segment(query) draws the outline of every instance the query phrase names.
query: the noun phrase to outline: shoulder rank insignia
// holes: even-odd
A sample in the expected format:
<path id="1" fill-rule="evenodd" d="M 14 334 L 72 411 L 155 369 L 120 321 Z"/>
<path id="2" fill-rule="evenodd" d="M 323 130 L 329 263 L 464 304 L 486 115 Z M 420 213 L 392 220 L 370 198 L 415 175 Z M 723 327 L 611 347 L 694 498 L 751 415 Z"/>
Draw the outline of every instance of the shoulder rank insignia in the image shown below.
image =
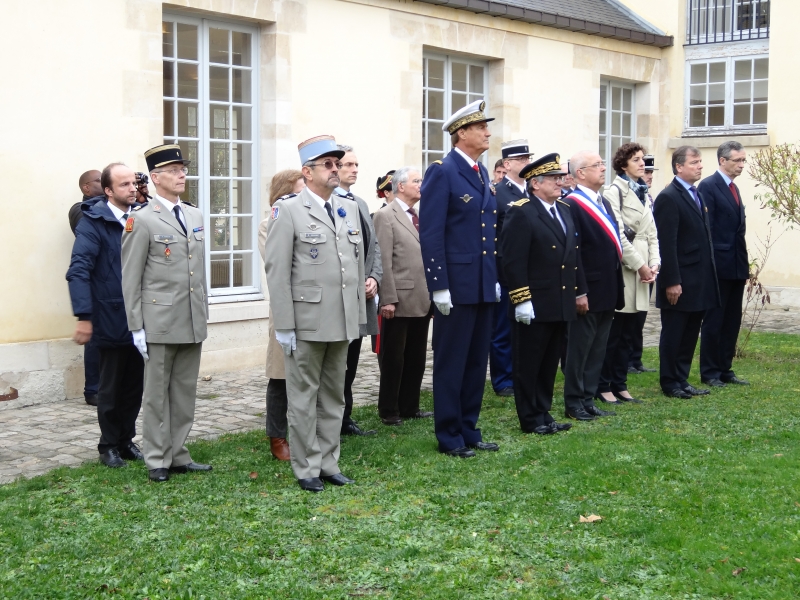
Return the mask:
<path id="1" fill-rule="evenodd" d="M 285 200 L 296 196 L 296 194 L 292 193 L 279 197 L 275 202 Z"/>
<path id="2" fill-rule="evenodd" d="M 432 162 L 431 165 L 436 164 L 442 165 L 443 164 L 441 160 L 436 160 Z"/>
<path id="3" fill-rule="evenodd" d="M 125 232 L 131 232 L 133 231 L 134 223 L 135 219 L 133 217 L 129 217 L 126 222 L 125 228 Z"/>
<path id="4" fill-rule="evenodd" d="M 193 208 L 197 208 L 196 205 L 186 201 L 182 200 L 181 199 L 181 204 L 184 204 Z"/>
<path id="5" fill-rule="evenodd" d="M 569 208 L 570 206 L 569 204 L 564 201 L 560 199 L 557 199 L 557 202 Z"/>
<path id="6" fill-rule="evenodd" d="M 134 207 L 133 210 L 136 211 L 140 210 L 145 206 L 148 204 L 142 204 Z"/>
<path id="7" fill-rule="evenodd" d="M 529 202 L 531 201 L 527 198 L 524 198 L 511 202 L 508 203 L 508 206 L 511 206 L 520 207 Z"/>
<path id="8" fill-rule="evenodd" d="M 468 203 L 472 198 L 469 194 L 465 194 L 465 195 L 459 198 L 462 200 L 466 203 Z"/>

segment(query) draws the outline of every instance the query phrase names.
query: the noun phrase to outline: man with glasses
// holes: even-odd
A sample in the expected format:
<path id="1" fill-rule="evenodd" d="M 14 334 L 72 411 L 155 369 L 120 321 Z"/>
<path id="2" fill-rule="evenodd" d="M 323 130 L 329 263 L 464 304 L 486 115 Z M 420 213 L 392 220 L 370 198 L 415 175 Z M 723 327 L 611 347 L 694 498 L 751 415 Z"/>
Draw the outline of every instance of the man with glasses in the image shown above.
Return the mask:
<path id="1" fill-rule="evenodd" d="M 143 402 L 143 452 L 150 479 L 157 482 L 167 481 L 171 473 L 182 473 L 211 470 L 211 466 L 193 462 L 185 443 L 193 424 L 197 383 L 202 345 L 207 335 L 208 307 L 206 293 L 205 252 L 203 214 L 195 207 L 179 198 L 185 190 L 188 160 L 183 159 L 179 145 L 159 145 L 147 151 L 145 157 L 155 193 L 151 202 L 134 210 L 127 219 L 122 240 L 122 286 L 128 325 L 135 345 L 145 360 L 145 380 Z"/>
<path id="2" fill-rule="evenodd" d="M 365 253 L 358 206 L 354 201 L 332 194 L 340 182 L 341 159 L 345 153 L 338 148 L 333 136 L 323 135 L 305 141 L 298 146 L 306 187 L 297 195 L 280 200 L 273 205 L 265 248 L 265 268 L 276 337 L 285 354 L 290 456 L 293 471 L 301 490 L 323 492 L 325 482 L 338 486 L 350 484 L 354 481 L 342 474 L 338 465 L 341 427 L 345 404 L 343 396 L 349 343 L 359 338 L 360 326 L 366 323 L 364 259 Z"/>
<path id="3" fill-rule="evenodd" d="M 575 319 L 580 265 L 572 214 L 567 204 L 559 199 L 564 171 L 560 170 L 558 154 L 551 153 L 524 167 L 519 174 L 529 183 L 530 195 L 511 202 L 500 239 L 503 261 L 504 277 L 509 286 L 511 307 L 506 318 L 512 319 L 512 338 L 515 403 L 521 428 L 524 432 L 546 435 L 569 429 L 572 424 L 556 422 L 550 414 L 561 345 L 567 324 Z"/>
<path id="4" fill-rule="evenodd" d="M 701 181 L 697 189 L 705 202 L 714 250 L 714 258 L 720 295 L 721 306 L 709 309 L 705 315 L 701 328 L 700 351 L 700 369 L 702 382 L 712 387 L 723 387 L 727 384 L 748 385 L 747 381 L 737 377 L 731 368 L 742 319 L 742 303 L 745 285 L 749 276 L 749 262 L 745 237 L 746 227 L 744 207 L 741 194 L 734 180 L 743 172 L 746 162 L 746 152 L 740 142 L 728 141 L 719 146 L 717 153 L 719 168 L 713 175 Z"/>
<path id="5" fill-rule="evenodd" d="M 583 151 L 570 158 L 569 165 L 576 187 L 564 200 L 570 207 L 575 224 L 575 246 L 579 253 L 579 262 L 576 305 L 577 318 L 569 324 L 564 381 L 565 417 L 588 422 L 597 417 L 615 415 L 613 411 L 604 411 L 597 408 L 594 403 L 614 312 L 624 307 L 624 289 L 622 267 L 622 248 L 617 224 L 611 205 L 598 193 L 605 181 L 606 165 L 597 152 Z"/>
<path id="6" fill-rule="evenodd" d="M 496 263 L 501 294 L 500 301 L 494 306 L 493 329 L 490 353 L 490 374 L 493 389 L 497 395 L 510 397 L 514 395 L 512 372 L 511 321 L 508 316 L 509 305 L 508 290 L 502 268 L 502 248 L 498 246 Z M 503 224 L 510 203 L 529 197 L 525 181 L 519 173 L 529 162 L 531 155 L 527 140 L 519 139 L 505 142 L 501 146 L 503 165 L 506 172 L 505 177 L 496 185 L 497 219 L 497 239 L 501 239 Z"/>

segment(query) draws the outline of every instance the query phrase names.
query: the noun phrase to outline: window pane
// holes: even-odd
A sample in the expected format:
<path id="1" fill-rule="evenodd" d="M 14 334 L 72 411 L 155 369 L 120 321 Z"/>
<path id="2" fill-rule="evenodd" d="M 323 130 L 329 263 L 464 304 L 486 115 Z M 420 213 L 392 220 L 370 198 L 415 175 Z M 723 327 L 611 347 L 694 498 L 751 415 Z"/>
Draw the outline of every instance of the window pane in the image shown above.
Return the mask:
<path id="1" fill-rule="evenodd" d="M 444 61 L 432 59 L 427 59 L 428 71 L 428 87 L 432 87 L 440 89 L 444 89 Z"/>
<path id="2" fill-rule="evenodd" d="M 250 83 L 251 79 L 251 72 L 247 70 L 233 69 L 232 73 L 233 91 L 233 102 L 249 103 L 251 98 L 251 87 Z"/>
<path id="3" fill-rule="evenodd" d="M 706 83 L 707 81 L 707 75 L 708 65 L 705 63 L 701 64 L 695 64 L 691 66 L 691 84 Z"/>
<path id="4" fill-rule="evenodd" d="M 198 108 L 197 104 L 191 103 L 178 102 L 178 136 L 183 137 L 198 137 L 197 121 L 198 117 Z"/>
<path id="5" fill-rule="evenodd" d="M 233 287 L 252 286 L 252 267 L 253 253 L 245 253 L 241 254 L 233 254 Z M 249 233 L 245 231 L 242 235 L 249 235 Z"/>
<path id="6" fill-rule="evenodd" d="M 208 37 L 209 51 L 209 61 L 213 63 L 229 64 L 229 53 L 228 48 L 229 44 L 228 35 L 228 30 L 210 28 Z"/>
<path id="7" fill-rule="evenodd" d="M 213 101 L 229 101 L 229 83 L 228 79 L 229 69 L 222 67 L 209 67 L 209 99 Z"/>
<path id="8" fill-rule="evenodd" d="M 216 216 L 210 218 L 213 234 L 211 247 L 211 251 L 226 250 L 230 250 L 230 218 Z"/>
<path id="9" fill-rule="evenodd" d="M 183 98 L 194 99 L 198 99 L 198 71 L 197 64 L 177 63 L 178 85 L 178 89 L 177 96 Z"/>
<path id="10" fill-rule="evenodd" d="M 163 95 L 166 97 L 174 97 L 174 63 L 169 61 L 163 61 Z"/>
<path id="11" fill-rule="evenodd" d="M 751 122 L 750 116 L 751 106 L 750 104 L 744 104 L 740 105 L 734 105 L 734 112 L 733 125 L 749 125 Z"/>
<path id="12" fill-rule="evenodd" d="M 747 101 L 751 101 L 751 89 L 752 85 L 750 81 L 744 82 L 738 82 L 734 84 L 734 101 L 738 102 Z"/>
<path id="13" fill-rule="evenodd" d="M 604 110 L 607 106 L 607 86 L 605 85 L 601 85 L 600 88 L 600 108 Z"/>
<path id="14" fill-rule="evenodd" d="M 599 139 L 599 153 L 602 159 L 606 161 L 606 137 L 601 135 Z"/>
<path id="15" fill-rule="evenodd" d="M 251 107 L 246 107 L 234 106 L 232 109 L 232 139 L 241 140 L 250 140 L 252 136 Z"/>
<path id="16" fill-rule="evenodd" d="M 173 23 L 168 21 L 162 21 L 162 53 L 163 57 L 174 57 L 175 47 L 174 40 Z"/>
<path id="17" fill-rule="evenodd" d="M 209 134 L 211 139 L 221 139 L 226 140 L 229 136 L 229 132 L 228 107 L 224 105 L 210 105 L 209 108 L 210 126 L 210 130 Z"/>
<path id="18" fill-rule="evenodd" d="M 428 99 L 428 111 L 427 118 L 432 119 L 444 120 L 444 92 L 436 91 L 427 91 Z"/>
<path id="19" fill-rule="evenodd" d="M 232 180 L 231 214 L 236 214 L 243 213 L 248 214 L 253 212 L 252 197 L 252 182 L 248 180 Z"/>
<path id="20" fill-rule="evenodd" d="M 461 91 L 467 91 L 467 65 L 461 63 L 451 62 L 451 86 L 452 90 Z"/>
<path id="21" fill-rule="evenodd" d="M 706 98 L 707 86 L 703 85 L 696 86 L 690 86 L 690 105 L 702 105 L 706 104 Z"/>
<path id="22" fill-rule="evenodd" d="M 708 126 L 724 126 L 725 111 L 724 106 L 715 106 L 713 107 L 709 107 L 708 112 Z"/>
<path id="23" fill-rule="evenodd" d="M 454 113 L 465 106 L 467 105 L 466 98 L 466 94 L 461 94 L 453 93 L 451 96 L 451 103 L 450 114 Z"/>
<path id="24" fill-rule="evenodd" d="M 740 60 L 735 62 L 735 74 L 734 76 L 736 81 L 739 81 L 752 79 L 752 60 Z"/>
<path id="25" fill-rule="evenodd" d="M 229 280 L 230 278 L 230 260 L 227 256 L 223 258 L 212 258 L 210 262 L 211 266 L 211 272 L 210 276 L 211 288 L 225 288 L 230 286 Z"/>
<path id="26" fill-rule="evenodd" d="M 606 132 L 606 126 L 607 116 L 606 111 L 601 108 L 599 122 L 599 131 L 600 135 L 604 135 Z"/>
<path id="27" fill-rule="evenodd" d="M 713 105 L 714 104 L 724 104 L 725 96 L 725 84 L 712 84 L 708 86 L 708 103 Z"/>
<path id="28" fill-rule="evenodd" d="M 212 176 L 229 177 L 229 147 L 227 143 L 217 142 L 210 142 L 210 155 L 209 159 L 210 175 Z"/>
<path id="29" fill-rule="evenodd" d="M 234 143 L 231 148 L 232 156 L 232 163 L 233 171 L 231 176 L 236 177 L 250 177 L 252 174 L 252 145 L 248 143 Z"/>
<path id="30" fill-rule="evenodd" d="M 437 123 L 427 123 L 427 150 L 443 151 L 443 140 L 444 136 L 441 130 L 441 125 Z"/>
<path id="31" fill-rule="evenodd" d="M 754 61 L 754 77 L 757 79 L 767 79 L 769 74 L 769 60 L 765 58 L 763 59 L 758 59 Z"/>
<path id="32" fill-rule="evenodd" d="M 469 86 L 470 93 L 483 94 L 484 70 L 482 67 L 476 66 L 469 66 L 469 73 L 470 77 Z"/>
<path id="33" fill-rule="evenodd" d="M 768 81 L 755 81 L 753 85 L 753 100 L 758 101 L 767 101 L 768 97 Z"/>
<path id="34" fill-rule="evenodd" d="M 188 176 L 198 176 L 198 141 L 181 140 L 177 142 L 181 148 L 181 153 L 184 158 L 192 162 L 187 166 L 189 170 Z"/>
<path id="35" fill-rule="evenodd" d="M 701 107 L 699 108 L 690 108 L 690 127 L 706 127 L 706 107 Z"/>
<path id="36" fill-rule="evenodd" d="M 725 78 L 726 66 L 724 62 L 720 62 L 718 63 L 711 63 L 709 66 L 709 82 L 724 82 Z"/>
<path id="37" fill-rule="evenodd" d="M 240 66 L 251 66 L 251 34 L 240 32 L 232 32 L 232 64 Z"/>
<path id="38" fill-rule="evenodd" d="M 253 220 L 249 217 L 231 217 L 231 224 L 232 228 L 231 235 L 231 245 L 233 250 L 240 250 L 249 249 L 250 245 L 248 240 L 251 238 L 251 232 L 250 227 Z"/>
<path id="39" fill-rule="evenodd" d="M 628 89 L 623 89 L 623 110 L 627 112 L 632 112 L 632 90 Z"/>
<path id="40" fill-rule="evenodd" d="M 221 214 L 230 212 L 229 193 L 229 180 L 210 180 L 210 212 L 213 214 Z"/>
<path id="41" fill-rule="evenodd" d="M 767 125 L 768 108 L 768 104 L 764 103 L 765 104 L 757 104 L 753 105 L 753 113 L 752 124 L 760 124 Z"/>
<path id="42" fill-rule="evenodd" d="M 612 119 L 611 134 L 616 136 L 620 135 L 621 131 L 621 117 L 620 113 L 612 112 Z"/>
<path id="43" fill-rule="evenodd" d="M 632 122 L 631 124 L 632 119 L 630 114 L 622 114 L 622 135 L 628 139 L 632 134 Z"/>
<path id="44" fill-rule="evenodd" d="M 187 179 L 185 191 L 182 197 L 185 200 L 195 205 L 195 206 L 199 206 L 198 181 L 197 179 Z"/>
<path id="45" fill-rule="evenodd" d="M 198 56 L 197 47 L 197 27 L 189 24 L 177 23 L 178 58 L 192 60 L 197 60 Z"/>
<path id="46" fill-rule="evenodd" d="M 612 86 L 611 91 L 612 98 L 612 102 L 611 109 L 617 111 L 621 109 L 621 89 L 617 87 Z"/>
<path id="47" fill-rule="evenodd" d="M 174 102 L 165 100 L 163 104 L 163 112 L 164 134 L 165 137 L 172 137 L 175 135 L 174 128 Z"/>

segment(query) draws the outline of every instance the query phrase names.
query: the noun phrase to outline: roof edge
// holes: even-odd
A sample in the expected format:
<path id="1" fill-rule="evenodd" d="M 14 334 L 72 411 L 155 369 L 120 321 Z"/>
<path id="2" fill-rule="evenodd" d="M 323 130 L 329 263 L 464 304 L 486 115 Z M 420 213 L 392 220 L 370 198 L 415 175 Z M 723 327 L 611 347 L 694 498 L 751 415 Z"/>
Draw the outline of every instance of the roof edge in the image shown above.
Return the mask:
<path id="1" fill-rule="evenodd" d="M 665 34 L 625 7 L 626 15 L 651 31 L 640 31 L 627 28 L 611 26 L 591 21 L 562 16 L 550 13 L 522 8 L 506 4 L 501 1 L 491 0 L 415 0 L 423 3 L 448 7 L 491 16 L 507 18 L 513 20 L 592 35 L 634 43 L 662 48 L 674 46 L 674 37 Z M 615 0 L 606 0 L 622 10 L 623 6 Z"/>
<path id="2" fill-rule="evenodd" d="M 644 33 L 650 33 L 657 35 L 666 36 L 665 32 L 643 18 L 620 0 L 605 0 L 615 8 L 637 23 L 645 30 Z"/>

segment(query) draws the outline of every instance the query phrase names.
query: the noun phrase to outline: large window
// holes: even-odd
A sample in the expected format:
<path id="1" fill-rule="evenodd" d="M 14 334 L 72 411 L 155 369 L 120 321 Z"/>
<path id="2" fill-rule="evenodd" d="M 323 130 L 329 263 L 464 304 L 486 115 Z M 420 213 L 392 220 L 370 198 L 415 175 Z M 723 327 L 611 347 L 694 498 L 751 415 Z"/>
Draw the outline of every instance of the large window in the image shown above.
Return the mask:
<path id="1" fill-rule="evenodd" d="M 259 292 L 258 260 L 255 254 L 258 176 L 257 159 L 257 32 L 255 28 L 181 16 L 165 16 L 162 25 L 163 51 L 164 143 L 179 143 L 185 157 L 191 160 L 184 199 L 197 205 L 203 212 L 208 246 L 207 265 L 210 296 L 244 295 Z"/>
<path id="2" fill-rule="evenodd" d="M 623 144 L 631 142 L 635 139 L 635 117 L 634 94 L 635 89 L 633 85 L 608 81 L 601 81 L 600 92 L 599 137 L 599 153 L 602 159 L 607 162 L 607 177 L 610 181 L 614 174 L 609 161 L 611 161 L 618 148 Z"/>
<path id="3" fill-rule="evenodd" d="M 770 0 L 688 0 L 687 23 L 687 44 L 701 44 L 767 38 L 769 38 Z"/>
<path id="4" fill-rule="evenodd" d="M 769 60 L 767 56 L 745 56 L 718 59 L 691 61 L 687 66 L 687 97 L 689 98 L 686 119 L 686 128 L 697 132 L 736 129 L 764 129 L 767 125 Z"/>
<path id="5" fill-rule="evenodd" d="M 442 125 L 451 114 L 470 103 L 480 99 L 487 99 L 487 113 L 490 109 L 486 95 L 487 81 L 487 68 L 486 63 L 468 60 L 460 57 L 426 54 L 424 58 L 423 75 L 423 138 L 422 142 L 424 167 L 443 157 L 451 148 L 449 133 L 442 131 Z M 481 161 L 485 161 L 485 154 Z"/>

